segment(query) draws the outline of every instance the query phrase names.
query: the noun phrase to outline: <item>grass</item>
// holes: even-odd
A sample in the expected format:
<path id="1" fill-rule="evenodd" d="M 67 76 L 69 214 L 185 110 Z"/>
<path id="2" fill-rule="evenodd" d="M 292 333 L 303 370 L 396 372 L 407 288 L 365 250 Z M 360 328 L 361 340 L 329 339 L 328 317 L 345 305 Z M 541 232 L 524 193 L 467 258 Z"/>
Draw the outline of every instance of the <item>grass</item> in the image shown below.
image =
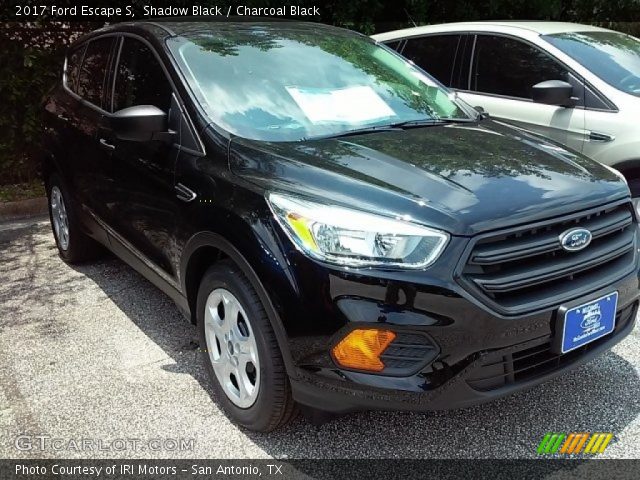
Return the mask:
<path id="1" fill-rule="evenodd" d="M 35 180 L 30 182 L 4 185 L 0 185 L 0 203 L 10 202 L 40 197 L 45 196 L 44 184 L 39 180 Z"/>

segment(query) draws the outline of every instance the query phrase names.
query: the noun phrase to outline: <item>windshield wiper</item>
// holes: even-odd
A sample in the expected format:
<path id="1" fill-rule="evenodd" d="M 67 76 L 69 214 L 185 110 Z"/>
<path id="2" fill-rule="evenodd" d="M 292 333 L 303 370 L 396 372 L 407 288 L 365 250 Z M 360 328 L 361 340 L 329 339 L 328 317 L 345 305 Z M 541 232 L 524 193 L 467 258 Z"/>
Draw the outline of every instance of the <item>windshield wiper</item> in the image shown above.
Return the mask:
<path id="1" fill-rule="evenodd" d="M 304 137 L 300 141 L 325 139 L 336 138 L 346 136 L 356 135 L 379 132 L 382 131 L 399 131 L 403 129 L 399 126 L 393 125 L 378 125 L 374 126 L 366 127 L 356 129 L 348 130 L 340 132 L 323 135 Z"/>
<path id="2" fill-rule="evenodd" d="M 450 118 L 439 118 L 435 119 L 429 119 L 411 120 L 399 122 L 390 125 L 399 128 L 406 128 L 428 126 L 435 126 L 442 125 L 448 123 L 475 123 L 474 119 Z"/>
<path id="3" fill-rule="evenodd" d="M 303 137 L 300 141 L 327 139 L 340 137 L 373 133 L 384 131 L 398 131 L 407 128 L 430 126 L 437 126 L 449 123 L 474 123 L 474 119 L 440 118 L 430 118 L 428 119 L 408 120 L 389 124 L 377 125 L 344 131 L 330 134 L 307 137 Z"/>

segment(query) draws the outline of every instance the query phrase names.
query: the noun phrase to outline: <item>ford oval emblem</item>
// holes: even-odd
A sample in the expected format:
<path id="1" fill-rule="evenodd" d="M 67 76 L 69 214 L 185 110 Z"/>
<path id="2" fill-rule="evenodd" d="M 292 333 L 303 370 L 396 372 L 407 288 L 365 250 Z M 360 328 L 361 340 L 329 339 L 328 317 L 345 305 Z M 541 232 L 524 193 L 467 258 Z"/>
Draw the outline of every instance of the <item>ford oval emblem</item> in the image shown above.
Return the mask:
<path id="1" fill-rule="evenodd" d="M 559 240 L 561 245 L 564 250 L 572 252 L 575 251 L 579 251 L 587 247 L 590 243 L 592 239 L 592 235 L 589 230 L 582 228 L 578 228 L 567 231 L 560 235 Z"/>
<path id="2" fill-rule="evenodd" d="M 600 326 L 601 315 L 599 312 L 595 312 L 584 317 L 580 324 L 581 328 L 584 330 L 588 330 L 596 328 Z"/>

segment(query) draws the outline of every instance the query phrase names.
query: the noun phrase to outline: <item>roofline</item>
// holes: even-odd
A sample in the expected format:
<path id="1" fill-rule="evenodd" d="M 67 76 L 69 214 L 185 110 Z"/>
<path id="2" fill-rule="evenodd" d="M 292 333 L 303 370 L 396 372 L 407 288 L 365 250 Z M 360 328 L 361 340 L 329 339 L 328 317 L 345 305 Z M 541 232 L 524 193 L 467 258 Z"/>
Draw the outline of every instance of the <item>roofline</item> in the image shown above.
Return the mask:
<path id="1" fill-rule="evenodd" d="M 175 36 L 177 34 L 174 32 L 169 28 L 165 26 L 160 22 L 154 21 L 157 19 L 150 19 L 148 20 L 143 20 L 139 22 L 134 22 L 136 23 L 140 23 L 144 24 L 144 23 L 155 26 L 163 30 L 168 34 L 171 36 Z M 117 23 L 116 25 L 113 26 L 117 26 Z"/>
<path id="2" fill-rule="evenodd" d="M 443 27 L 453 27 L 457 26 L 464 27 L 471 27 L 475 25 L 480 26 L 502 28 L 510 28 L 528 32 L 537 35 L 546 35 L 549 33 L 543 32 L 528 25 L 524 25 L 521 23 L 540 23 L 563 24 L 568 24 L 575 25 L 576 29 L 567 31 L 576 32 L 581 32 L 595 30 L 605 31 L 607 28 L 592 25 L 588 25 L 572 22 L 553 21 L 541 20 L 483 20 L 481 21 L 466 21 L 430 24 L 384 32 L 377 33 L 371 36 L 375 38 L 391 33 L 402 33 L 408 36 L 414 32 L 419 35 L 421 30 L 425 29 Z M 579 27 L 585 27 L 581 30 Z"/>
<path id="3" fill-rule="evenodd" d="M 283 23 L 291 25 L 312 26 L 318 28 L 325 28 L 345 31 L 360 35 L 368 38 L 369 36 L 347 28 L 331 25 L 321 22 L 283 18 L 248 16 L 231 16 L 223 18 L 197 17 L 164 17 L 127 21 L 120 22 L 105 26 L 88 33 L 105 30 L 110 31 L 125 27 L 145 29 L 145 25 L 153 26 L 162 30 L 170 36 L 178 36 L 182 33 L 165 25 L 166 23 L 203 24 L 217 24 L 221 25 L 238 23 L 255 24 L 272 24 Z"/>
<path id="4" fill-rule="evenodd" d="M 512 20 L 507 19 L 503 20 L 488 20 L 453 22 L 429 25 L 424 26 L 453 25 L 473 25 L 500 26 L 506 26 L 523 30 L 526 30 L 536 34 L 542 34 L 540 31 L 528 26 L 518 24 L 523 22 L 530 23 L 571 23 L 577 25 L 581 25 L 576 23 L 570 22 L 539 20 Z"/>
<path id="5" fill-rule="evenodd" d="M 206 27 L 189 30 L 188 25 L 184 32 L 176 31 L 165 23 L 203 24 L 221 25 L 238 23 L 257 24 L 273 24 L 282 23 L 293 26 L 321 28 L 343 32 L 372 41 L 368 35 L 349 29 L 320 22 L 304 21 L 282 18 L 260 17 L 245 17 L 231 16 L 223 19 L 215 19 L 199 17 L 171 17 L 126 21 L 105 25 L 82 35 L 67 47 L 72 48 L 77 44 L 87 41 L 96 36 L 127 31 L 160 41 L 169 37 L 175 37 L 183 34 L 206 32 Z M 163 31 L 166 35 L 161 34 L 158 30 Z"/>

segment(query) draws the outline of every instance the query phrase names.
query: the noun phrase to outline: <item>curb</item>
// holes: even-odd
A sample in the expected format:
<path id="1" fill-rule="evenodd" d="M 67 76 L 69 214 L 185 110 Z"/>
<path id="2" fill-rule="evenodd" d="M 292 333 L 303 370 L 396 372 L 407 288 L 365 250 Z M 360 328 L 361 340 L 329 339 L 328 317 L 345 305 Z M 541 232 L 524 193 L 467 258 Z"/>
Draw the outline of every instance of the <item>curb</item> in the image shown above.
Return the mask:
<path id="1" fill-rule="evenodd" d="M 14 220 L 47 214 L 48 212 L 48 203 L 46 197 L 39 197 L 30 199 L 12 202 L 0 203 L 0 222 L 10 220 Z"/>

